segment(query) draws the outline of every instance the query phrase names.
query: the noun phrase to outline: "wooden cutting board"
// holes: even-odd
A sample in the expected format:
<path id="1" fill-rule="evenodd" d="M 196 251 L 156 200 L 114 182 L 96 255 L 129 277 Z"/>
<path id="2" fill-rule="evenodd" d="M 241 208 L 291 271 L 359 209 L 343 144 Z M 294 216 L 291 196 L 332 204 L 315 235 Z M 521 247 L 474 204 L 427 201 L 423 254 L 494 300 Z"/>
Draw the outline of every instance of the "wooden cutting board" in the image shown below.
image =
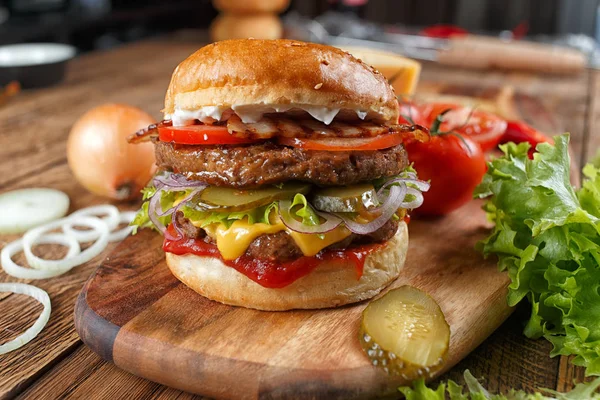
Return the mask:
<path id="1" fill-rule="evenodd" d="M 146 230 L 122 242 L 104 261 L 82 289 L 75 310 L 75 326 L 83 341 L 98 354 L 133 374 L 183 390 L 217 398 L 306 398 L 339 399 L 362 398 L 394 393 L 403 380 L 389 377 L 381 370 L 371 364 L 361 349 L 358 339 L 359 320 L 366 303 L 325 310 L 281 312 L 266 312 L 228 306 L 208 300 L 189 289 L 172 276 L 165 263 L 161 236 Z M 474 244 L 488 234 L 489 227 L 479 201 L 474 201 L 447 217 L 425 220 L 413 219 L 409 226 L 410 246 L 406 265 L 401 276 L 391 287 L 409 284 L 426 291 L 439 303 L 452 330 L 447 370 L 468 354 L 500 325 L 512 313 L 506 302 L 508 274 L 498 272 L 495 259 L 484 260 L 474 249 Z"/>

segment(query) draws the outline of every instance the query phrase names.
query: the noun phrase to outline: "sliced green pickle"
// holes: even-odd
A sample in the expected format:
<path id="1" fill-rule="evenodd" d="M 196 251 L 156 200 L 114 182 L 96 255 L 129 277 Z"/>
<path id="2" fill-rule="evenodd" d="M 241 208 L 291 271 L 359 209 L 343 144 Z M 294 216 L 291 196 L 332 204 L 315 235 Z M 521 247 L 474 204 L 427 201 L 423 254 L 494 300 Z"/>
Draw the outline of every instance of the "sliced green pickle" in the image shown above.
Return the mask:
<path id="1" fill-rule="evenodd" d="M 430 377 L 440 370 L 444 364 L 448 351 L 450 335 L 450 329 L 438 304 L 426 293 L 416 288 L 409 286 L 404 286 L 391 290 L 382 297 L 370 303 L 363 312 L 359 338 L 363 349 L 374 366 L 382 367 L 389 375 L 400 376 L 407 380 L 412 380 L 422 377 Z"/>
<path id="2" fill-rule="evenodd" d="M 336 187 L 321 189 L 315 192 L 311 203 L 319 210 L 329 212 L 359 212 L 374 207 L 378 205 L 375 188 L 370 184 L 362 184 L 344 187 Z"/>
<path id="3" fill-rule="evenodd" d="M 307 194 L 310 190 L 310 184 L 290 182 L 283 185 L 280 188 L 275 186 L 253 190 L 243 190 L 231 188 L 211 186 L 202 191 L 199 197 L 199 205 L 204 208 L 214 211 L 223 211 L 227 212 L 240 211 L 244 211 L 266 205 L 278 200 L 291 199 L 298 193 Z"/>

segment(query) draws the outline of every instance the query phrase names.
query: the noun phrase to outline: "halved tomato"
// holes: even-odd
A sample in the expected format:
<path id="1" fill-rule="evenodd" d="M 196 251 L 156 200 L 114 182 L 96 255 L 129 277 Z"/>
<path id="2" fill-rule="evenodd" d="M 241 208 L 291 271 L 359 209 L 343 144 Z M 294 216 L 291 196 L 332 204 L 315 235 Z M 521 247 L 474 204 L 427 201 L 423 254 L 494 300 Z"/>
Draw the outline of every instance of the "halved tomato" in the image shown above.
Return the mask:
<path id="1" fill-rule="evenodd" d="M 454 104 L 438 103 L 426 104 L 421 107 L 422 114 L 426 120 L 426 126 L 432 126 L 437 116 L 447 110 L 449 110 L 443 117 L 443 121 L 438 130 L 442 132 L 452 131 L 458 134 L 466 136 L 478 143 L 484 152 L 495 148 L 498 144 L 507 127 L 507 122 L 503 119 L 493 114 L 475 109 Z"/>
<path id="2" fill-rule="evenodd" d="M 221 144 L 243 144 L 256 142 L 256 140 L 247 138 L 241 138 L 235 137 L 230 134 L 225 126 L 198 124 L 200 125 L 158 127 L 159 139 L 164 142 L 172 142 L 180 144 L 198 145 Z"/>
<path id="3" fill-rule="evenodd" d="M 393 147 L 400 144 L 412 141 L 416 141 L 425 142 L 429 140 L 429 135 L 418 129 L 385 134 L 377 136 L 365 138 L 337 138 L 309 139 L 278 137 L 278 142 L 283 145 L 310 150 L 341 151 L 370 150 L 378 150 Z"/>

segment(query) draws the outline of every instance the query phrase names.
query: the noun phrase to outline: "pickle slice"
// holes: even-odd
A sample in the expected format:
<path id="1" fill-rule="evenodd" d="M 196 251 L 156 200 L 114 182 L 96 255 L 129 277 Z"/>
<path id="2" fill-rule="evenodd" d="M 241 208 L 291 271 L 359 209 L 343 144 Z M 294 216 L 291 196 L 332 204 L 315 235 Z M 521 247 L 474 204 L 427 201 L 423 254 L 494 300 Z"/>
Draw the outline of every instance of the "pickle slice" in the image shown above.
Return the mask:
<path id="1" fill-rule="evenodd" d="M 307 194 L 310 190 L 310 184 L 291 182 L 282 185 L 280 188 L 276 187 L 263 188 L 254 190 L 245 190 L 223 187 L 212 186 L 205 189 L 199 196 L 199 205 L 204 208 L 214 211 L 223 211 L 228 212 L 249 210 L 272 203 L 274 201 L 293 198 L 298 193 Z"/>
<path id="2" fill-rule="evenodd" d="M 359 338 L 363 348 L 373 365 L 383 368 L 390 375 L 400 376 L 408 381 L 422 377 L 431 377 L 442 368 L 448 351 L 450 334 L 450 329 L 438 304 L 426 293 L 416 288 L 409 286 L 403 286 L 396 289 L 391 290 L 379 299 L 371 302 L 363 312 Z"/>
<path id="3" fill-rule="evenodd" d="M 375 188 L 370 184 L 360 184 L 351 186 L 328 188 L 319 190 L 315 192 L 312 202 L 316 209 L 328 212 L 358 212 L 378 205 Z"/>

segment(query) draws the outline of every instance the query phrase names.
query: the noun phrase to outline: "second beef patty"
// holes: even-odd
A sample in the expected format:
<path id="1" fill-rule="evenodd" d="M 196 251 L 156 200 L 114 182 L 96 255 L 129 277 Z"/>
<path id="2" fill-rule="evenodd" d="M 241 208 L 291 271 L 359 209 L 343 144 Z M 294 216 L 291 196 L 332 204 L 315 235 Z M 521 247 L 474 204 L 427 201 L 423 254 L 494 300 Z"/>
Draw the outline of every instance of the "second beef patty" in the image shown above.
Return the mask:
<path id="1" fill-rule="evenodd" d="M 188 178 L 204 182 L 210 185 L 244 188 L 258 187 L 264 185 L 281 183 L 293 180 L 302 181 L 324 186 L 350 185 L 396 175 L 403 171 L 409 163 L 406 151 L 402 145 L 386 149 L 373 151 L 314 151 L 282 146 L 269 142 L 254 145 L 212 146 L 179 145 L 164 142 L 156 142 L 156 161 L 159 169 L 180 172 Z"/>
<path id="2" fill-rule="evenodd" d="M 253 258 L 279 262 L 283 262 L 292 261 L 304 255 L 290 235 L 284 231 L 275 233 L 262 235 L 253 240 L 246 251 L 246 255 Z M 396 220 L 390 220 L 378 230 L 368 235 L 360 235 L 352 234 L 342 241 L 331 245 L 328 249 L 344 249 L 356 245 L 375 243 L 380 243 L 390 240 L 396 233 L 400 222 Z M 202 239 L 208 242 L 212 243 L 213 239 L 207 236 L 205 231 L 201 228 L 195 226 L 184 216 L 182 212 L 178 212 L 176 216 L 178 225 L 181 227 L 185 236 L 189 238 Z"/>

